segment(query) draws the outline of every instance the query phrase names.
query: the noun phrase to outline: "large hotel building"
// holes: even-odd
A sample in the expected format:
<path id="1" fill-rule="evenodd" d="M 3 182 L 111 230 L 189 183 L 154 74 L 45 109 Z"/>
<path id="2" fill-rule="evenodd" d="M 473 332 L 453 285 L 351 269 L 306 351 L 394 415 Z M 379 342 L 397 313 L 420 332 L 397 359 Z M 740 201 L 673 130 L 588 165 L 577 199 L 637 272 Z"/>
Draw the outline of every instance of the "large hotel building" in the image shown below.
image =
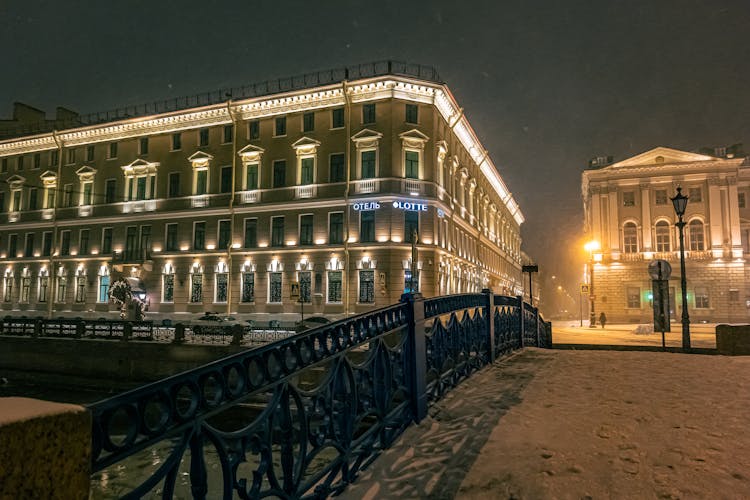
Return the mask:
<path id="1" fill-rule="evenodd" d="M 356 313 L 396 302 L 405 289 L 415 288 L 427 296 L 492 289 L 497 293 L 521 295 L 521 212 L 450 91 L 429 67 L 387 62 L 330 71 L 103 114 L 79 116 L 59 107 L 57 119 L 35 124 L 24 133 L 12 133 L 12 126 L 44 118 L 44 113 L 17 103 L 13 121 L 0 122 L 0 173 L 2 309 L 6 314 L 113 316 L 107 289 L 118 276 L 125 276 L 157 317 L 209 311 L 228 312 L 245 316 L 299 312 L 301 300 L 306 313 L 333 316 Z M 416 255 L 411 240 L 417 235 Z"/>
<path id="2" fill-rule="evenodd" d="M 739 144 L 729 148 L 714 148 L 695 153 L 660 147 L 614 164 L 606 158 L 595 159 L 583 174 L 582 188 L 585 214 L 585 227 L 588 239 L 599 243 L 599 249 L 592 252 L 593 273 L 593 297 L 596 314 L 604 310 L 609 321 L 649 323 L 653 321 L 651 279 L 647 269 L 650 262 L 659 259 L 669 261 L 672 271 L 669 286 L 671 319 L 680 322 L 682 301 L 677 217 L 670 198 L 676 195 L 678 186 L 689 197 L 685 216 L 684 240 L 688 311 L 691 321 L 724 322 L 747 322 L 750 317 L 750 268 L 747 260 L 750 255 L 750 203 L 750 166 Z"/>

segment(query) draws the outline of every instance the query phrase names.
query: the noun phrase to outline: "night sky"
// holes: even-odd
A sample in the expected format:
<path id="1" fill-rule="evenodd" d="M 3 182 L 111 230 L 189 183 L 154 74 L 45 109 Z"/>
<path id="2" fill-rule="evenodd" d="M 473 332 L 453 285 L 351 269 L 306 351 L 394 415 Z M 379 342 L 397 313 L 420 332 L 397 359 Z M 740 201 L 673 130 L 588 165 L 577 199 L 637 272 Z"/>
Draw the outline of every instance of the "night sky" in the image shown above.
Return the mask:
<path id="1" fill-rule="evenodd" d="M 750 77 L 750 1 L 691 0 L 419 2 L 383 1 L 292 1 L 234 2 L 184 1 L 52 2 L 3 0 L 0 5 L 3 70 L 0 80 L 0 115 L 9 118 L 15 100 L 52 112 L 58 104 L 85 113 L 185 95 L 350 64 L 390 58 L 435 66 L 457 99 L 528 219 L 523 227 L 524 250 L 534 258 L 547 278 L 556 273 L 573 290 L 580 274 L 583 217 L 579 176 L 593 155 L 614 155 L 617 161 L 660 145 L 688 150 L 743 142 L 750 147 L 750 104 L 747 87 Z"/>

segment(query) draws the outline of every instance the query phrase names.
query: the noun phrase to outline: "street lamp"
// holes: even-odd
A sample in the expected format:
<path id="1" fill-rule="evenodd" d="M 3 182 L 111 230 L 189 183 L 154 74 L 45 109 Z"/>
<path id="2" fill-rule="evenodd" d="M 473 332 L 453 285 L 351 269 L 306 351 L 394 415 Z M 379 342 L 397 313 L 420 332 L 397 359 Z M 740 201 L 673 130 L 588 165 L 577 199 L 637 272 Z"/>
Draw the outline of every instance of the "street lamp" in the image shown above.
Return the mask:
<path id="1" fill-rule="evenodd" d="M 677 192 L 676 197 L 670 198 L 673 203 L 675 211 L 678 217 L 678 222 L 674 224 L 679 228 L 680 256 L 681 281 L 682 301 L 682 341 L 683 349 L 690 349 L 690 339 L 688 306 L 686 284 L 685 268 L 684 245 L 684 228 L 686 224 L 683 219 L 688 201 L 688 196 L 681 195 L 681 187 L 677 187 Z"/>
<path id="2" fill-rule="evenodd" d="M 594 328 L 596 325 L 595 306 L 594 283 L 594 251 L 599 250 L 600 246 L 599 242 L 592 240 L 584 245 L 584 247 L 589 253 L 590 258 L 589 263 L 589 271 L 590 275 L 589 286 L 590 316 L 590 327 Z"/>

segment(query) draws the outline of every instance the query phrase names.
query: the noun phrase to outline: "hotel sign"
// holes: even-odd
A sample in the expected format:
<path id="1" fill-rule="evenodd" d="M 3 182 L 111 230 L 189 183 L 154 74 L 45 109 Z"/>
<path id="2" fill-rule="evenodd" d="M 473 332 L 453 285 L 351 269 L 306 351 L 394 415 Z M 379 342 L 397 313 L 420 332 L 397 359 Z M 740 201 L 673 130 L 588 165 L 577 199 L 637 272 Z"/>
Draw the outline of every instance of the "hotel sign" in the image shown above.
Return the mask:
<path id="1" fill-rule="evenodd" d="M 393 207 L 399 209 L 407 211 L 427 211 L 429 206 L 425 203 L 422 203 L 403 201 L 393 201 Z"/>
<path id="2" fill-rule="evenodd" d="M 352 208 L 357 211 L 366 211 L 378 209 L 380 208 L 380 204 L 377 202 L 361 202 L 352 204 Z"/>

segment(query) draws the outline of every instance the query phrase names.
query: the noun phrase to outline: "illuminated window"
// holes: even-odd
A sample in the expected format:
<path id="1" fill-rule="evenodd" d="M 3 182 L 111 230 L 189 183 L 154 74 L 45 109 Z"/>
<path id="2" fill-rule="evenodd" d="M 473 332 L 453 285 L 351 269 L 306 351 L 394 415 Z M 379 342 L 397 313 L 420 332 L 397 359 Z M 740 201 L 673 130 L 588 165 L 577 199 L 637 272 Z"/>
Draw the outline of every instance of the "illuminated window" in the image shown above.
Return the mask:
<path id="1" fill-rule="evenodd" d="M 670 226 L 668 222 L 662 220 L 656 223 L 655 227 L 656 247 L 657 252 L 668 252 L 671 250 L 670 231 Z"/>
<path id="2" fill-rule="evenodd" d="M 47 302 L 48 291 L 49 287 L 49 278 L 48 273 L 46 269 L 41 269 L 39 273 L 38 280 L 38 302 L 43 303 Z"/>
<path id="3" fill-rule="evenodd" d="M 376 108 L 374 103 L 371 103 L 362 105 L 362 124 L 374 124 L 376 120 Z"/>
<path id="4" fill-rule="evenodd" d="M 704 286 L 696 286 L 694 290 L 694 301 L 696 309 L 707 309 L 710 307 L 709 296 L 708 288 Z"/>
<path id="5" fill-rule="evenodd" d="M 304 113 L 303 118 L 303 132 L 309 132 L 314 131 L 315 125 L 315 116 L 314 112 L 307 112 L 309 113 Z"/>
<path id="6" fill-rule="evenodd" d="M 413 277 L 411 269 L 406 269 L 404 272 L 404 293 L 413 293 L 419 292 L 419 287 L 420 273 L 418 269 Z"/>
<path id="7" fill-rule="evenodd" d="M 623 249 L 625 253 L 638 253 L 638 247 L 637 228 L 635 223 L 629 222 L 623 226 Z"/>
<path id="8" fill-rule="evenodd" d="M 202 302 L 203 268 L 196 264 L 191 267 L 190 280 L 190 303 L 197 303 Z"/>
<path id="9" fill-rule="evenodd" d="M 3 302 L 11 302 L 12 298 L 12 292 L 14 284 L 14 275 L 12 269 L 7 269 L 4 274 L 4 282 L 3 289 L 4 287 L 3 298 Z"/>
<path id="10" fill-rule="evenodd" d="M 102 303 L 107 303 L 109 300 L 110 276 L 109 269 L 106 265 L 102 265 L 99 269 L 98 275 L 99 283 L 99 289 L 98 293 L 97 302 Z"/>
<path id="11" fill-rule="evenodd" d="M 174 299 L 174 267 L 169 263 L 164 266 L 162 274 L 162 302 L 171 303 Z"/>
<path id="12" fill-rule="evenodd" d="M 336 108 L 331 111 L 331 128 L 344 128 L 344 108 Z"/>
<path id="13" fill-rule="evenodd" d="M 75 303 L 84 303 L 86 300 L 86 291 L 87 279 L 85 269 L 79 269 L 76 273 Z"/>
<path id="14" fill-rule="evenodd" d="M 28 268 L 24 268 L 21 275 L 21 285 L 19 301 L 23 303 L 29 303 L 30 293 L 31 276 Z"/>
<path id="15" fill-rule="evenodd" d="M 641 309 L 640 294 L 640 288 L 636 287 L 627 287 L 626 290 L 627 303 L 627 307 L 633 309 Z"/>
<path id="16" fill-rule="evenodd" d="M 705 249 L 704 236 L 704 231 L 703 224 L 699 219 L 695 219 L 690 222 L 688 226 L 689 230 L 689 247 L 691 251 L 702 251 Z"/>
<path id="17" fill-rule="evenodd" d="M 359 270 L 359 303 L 374 303 L 374 270 Z"/>

